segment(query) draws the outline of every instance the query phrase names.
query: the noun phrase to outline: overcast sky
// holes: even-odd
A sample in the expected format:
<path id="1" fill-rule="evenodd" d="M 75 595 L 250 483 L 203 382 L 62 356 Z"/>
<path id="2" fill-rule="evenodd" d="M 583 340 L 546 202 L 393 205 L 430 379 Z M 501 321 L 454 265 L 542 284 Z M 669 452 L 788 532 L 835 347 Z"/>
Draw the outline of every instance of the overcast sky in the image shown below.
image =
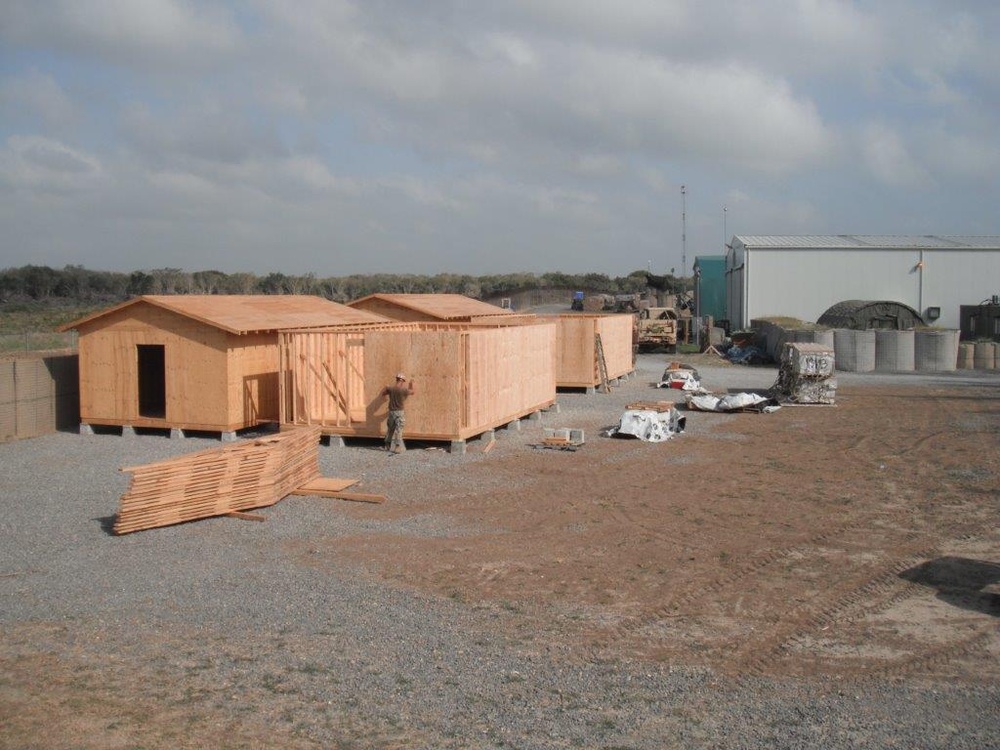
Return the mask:
<path id="1" fill-rule="evenodd" d="M 1000 234 L 1000 4 L 992 0 L 733 0 L 357 0 L 3 0 L 0 4 L 0 268 L 37 264 L 123 271 L 159 268 L 300 274 L 585 272 L 688 271 L 697 255 L 721 254 L 733 234 Z"/>

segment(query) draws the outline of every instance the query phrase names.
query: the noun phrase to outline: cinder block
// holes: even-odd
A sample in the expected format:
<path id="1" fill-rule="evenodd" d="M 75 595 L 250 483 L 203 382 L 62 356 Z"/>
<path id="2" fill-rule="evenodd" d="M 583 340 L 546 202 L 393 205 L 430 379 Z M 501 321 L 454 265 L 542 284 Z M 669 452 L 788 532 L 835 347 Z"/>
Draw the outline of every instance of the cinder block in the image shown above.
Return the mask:
<path id="1" fill-rule="evenodd" d="M 326 445 L 333 448 L 342 448 L 346 445 L 343 437 L 339 435 L 329 435 L 323 437 L 322 442 Z"/>
<path id="2" fill-rule="evenodd" d="M 573 428 L 568 430 L 568 435 L 570 442 L 575 443 L 584 443 L 584 429 L 579 429 Z"/>
<path id="3" fill-rule="evenodd" d="M 462 455 L 466 454 L 467 445 L 465 440 L 452 440 L 450 443 L 449 453 L 457 455 Z"/>
<path id="4" fill-rule="evenodd" d="M 544 428 L 544 437 L 547 439 L 570 440 L 570 430 L 567 428 Z"/>
<path id="5" fill-rule="evenodd" d="M 517 431 L 517 432 L 521 431 L 521 420 L 514 420 L 506 425 L 506 429 L 509 431 Z"/>
<path id="6" fill-rule="evenodd" d="M 235 442 L 237 439 L 237 433 L 234 431 L 223 431 L 220 435 L 220 442 Z"/>
<path id="7" fill-rule="evenodd" d="M 185 437 L 183 429 L 178 428 L 170 428 L 170 439 L 181 439 Z"/>

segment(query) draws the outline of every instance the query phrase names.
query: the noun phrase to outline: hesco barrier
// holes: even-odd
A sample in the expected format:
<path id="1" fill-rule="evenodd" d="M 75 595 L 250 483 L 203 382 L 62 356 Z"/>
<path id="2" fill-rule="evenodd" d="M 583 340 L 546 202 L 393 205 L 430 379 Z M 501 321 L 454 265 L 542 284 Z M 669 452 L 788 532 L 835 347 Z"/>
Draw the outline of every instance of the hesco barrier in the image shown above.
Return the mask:
<path id="1" fill-rule="evenodd" d="M 833 351 L 835 345 L 833 329 L 815 329 L 800 328 L 789 331 L 795 343 L 816 343 L 827 347 Z"/>
<path id="2" fill-rule="evenodd" d="M 957 369 L 974 369 L 975 365 L 974 360 L 974 344 L 971 342 L 962 342 L 959 346 L 957 361 Z"/>
<path id="3" fill-rule="evenodd" d="M 914 330 L 875 330 L 875 371 L 904 372 L 911 372 L 915 370 Z"/>
<path id="4" fill-rule="evenodd" d="M 973 361 L 975 369 L 997 369 L 997 344 L 993 342 L 975 342 L 973 346 Z"/>
<path id="5" fill-rule="evenodd" d="M 957 370 L 957 366 L 960 332 L 956 330 L 917 330 L 915 334 L 915 370 L 920 371 L 929 371 L 940 372 Z"/>
<path id="6" fill-rule="evenodd" d="M 25 353 L 0 359 L 0 441 L 34 437 L 79 425 L 79 389 L 78 358 L 76 354 Z"/>
<path id="7" fill-rule="evenodd" d="M 876 352 L 876 338 L 874 329 L 863 330 L 841 329 L 834 329 L 834 344 L 836 368 L 841 371 L 856 372 L 870 372 L 875 370 Z"/>

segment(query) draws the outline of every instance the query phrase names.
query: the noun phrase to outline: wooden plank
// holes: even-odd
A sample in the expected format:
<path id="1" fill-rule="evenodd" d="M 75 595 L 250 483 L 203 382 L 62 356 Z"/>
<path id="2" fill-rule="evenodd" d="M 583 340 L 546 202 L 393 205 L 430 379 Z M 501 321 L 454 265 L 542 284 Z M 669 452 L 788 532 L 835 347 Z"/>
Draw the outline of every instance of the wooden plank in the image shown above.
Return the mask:
<path id="1" fill-rule="evenodd" d="M 358 483 L 358 479 L 347 479 L 331 477 L 316 477 L 293 490 L 290 494 L 302 496 L 316 495 L 321 496 L 332 496 Z"/>
<path id="2" fill-rule="evenodd" d="M 639 401 L 630 403 L 626 405 L 626 410 L 656 411 L 660 413 L 668 411 L 675 407 L 675 403 L 670 401 Z"/>
<path id="3" fill-rule="evenodd" d="M 248 520 L 258 522 L 262 522 L 266 521 L 266 517 L 262 515 L 241 511 L 232 511 L 225 514 L 227 517 L 231 517 L 243 520 Z"/>
<path id="4" fill-rule="evenodd" d="M 376 504 L 382 504 L 387 500 L 386 496 L 374 494 L 341 492 L 330 496 L 330 497 L 347 501 L 371 503 Z"/>

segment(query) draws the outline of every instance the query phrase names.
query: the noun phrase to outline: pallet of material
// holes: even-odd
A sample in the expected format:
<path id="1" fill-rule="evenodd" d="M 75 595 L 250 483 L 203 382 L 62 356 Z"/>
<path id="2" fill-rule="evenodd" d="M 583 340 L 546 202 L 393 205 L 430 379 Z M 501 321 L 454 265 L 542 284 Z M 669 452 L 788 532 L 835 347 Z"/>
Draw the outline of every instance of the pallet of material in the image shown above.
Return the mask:
<path id="1" fill-rule="evenodd" d="M 639 411 L 653 411 L 659 413 L 670 411 L 676 405 L 670 401 L 639 401 L 631 403 L 626 406 L 626 410 Z"/>
<path id="2" fill-rule="evenodd" d="M 125 467 L 120 470 L 132 474 L 127 492 L 122 496 L 113 529 L 117 535 L 216 516 L 238 514 L 251 509 L 269 506 L 320 479 L 318 461 L 319 427 L 305 427 L 262 438 L 250 440 L 139 466 Z M 353 484 L 354 480 L 334 480 L 341 490 Z"/>

